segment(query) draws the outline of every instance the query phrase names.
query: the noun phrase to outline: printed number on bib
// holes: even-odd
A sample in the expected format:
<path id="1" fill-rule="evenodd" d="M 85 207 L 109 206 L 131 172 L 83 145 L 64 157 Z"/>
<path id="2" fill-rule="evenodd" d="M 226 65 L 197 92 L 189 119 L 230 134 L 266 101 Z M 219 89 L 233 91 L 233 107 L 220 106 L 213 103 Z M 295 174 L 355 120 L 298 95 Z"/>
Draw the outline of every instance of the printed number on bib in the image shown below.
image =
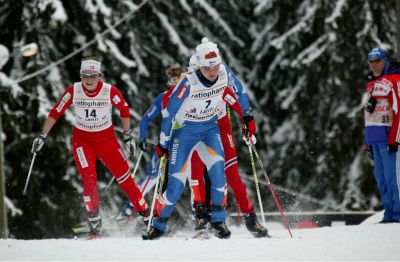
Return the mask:
<path id="1" fill-rule="evenodd" d="M 91 111 L 88 109 L 86 109 L 84 110 L 86 114 L 86 118 L 89 118 L 89 116 L 96 118 L 97 116 L 96 109 L 92 109 Z"/>
<path id="2" fill-rule="evenodd" d="M 211 101 L 212 100 L 208 100 L 204 101 L 208 104 L 207 105 L 205 108 L 206 109 L 208 109 L 209 105 L 210 107 Z"/>
<path id="3" fill-rule="evenodd" d="M 389 123 L 390 121 L 390 119 L 388 115 L 383 115 L 382 118 L 382 123 Z"/>

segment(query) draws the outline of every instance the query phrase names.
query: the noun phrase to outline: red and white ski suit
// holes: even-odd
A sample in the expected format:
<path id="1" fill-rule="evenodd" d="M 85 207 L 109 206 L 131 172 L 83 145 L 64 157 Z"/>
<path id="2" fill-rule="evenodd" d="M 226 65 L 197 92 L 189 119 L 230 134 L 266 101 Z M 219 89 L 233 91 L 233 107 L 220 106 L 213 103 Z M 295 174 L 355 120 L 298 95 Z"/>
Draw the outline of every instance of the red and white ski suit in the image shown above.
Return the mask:
<path id="1" fill-rule="evenodd" d="M 99 158 L 109 170 L 116 179 L 119 185 L 139 212 L 141 212 L 147 209 L 147 204 L 130 174 L 130 170 L 124 154 L 121 147 L 116 138 L 112 121 L 112 107 L 114 106 L 119 110 L 121 118 L 129 118 L 129 107 L 119 90 L 114 86 L 99 81 L 97 88 L 94 92 L 90 92 L 83 86 L 82 82 L 78 82 L 67 88 L 61 99 L 56 104 L 48 115 L 56 120 L 72 105 L 74 108 L 75 124 L 73 132 L 72 145 L 73 154 L 75 162 L 82 179 L 84 200 L 87 211 L 90 213 L 97 210 L 99 205 L 97 186 L 96 159 Z"/>

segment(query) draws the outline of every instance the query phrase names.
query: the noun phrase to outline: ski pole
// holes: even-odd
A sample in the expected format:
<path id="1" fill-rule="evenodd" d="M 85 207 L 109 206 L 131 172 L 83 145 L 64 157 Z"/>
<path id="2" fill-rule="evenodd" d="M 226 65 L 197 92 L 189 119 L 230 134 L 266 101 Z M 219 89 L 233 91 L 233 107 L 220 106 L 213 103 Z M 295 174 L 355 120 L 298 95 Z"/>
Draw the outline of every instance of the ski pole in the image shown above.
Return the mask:
<path id="1" fill-rule="evenodd" d="M 256 149 L 254 145 L 253 150 L 258 161 L 260 167 L 266 180 L 267 184 L 269 187 L 271 193 L 279 210 L 283 221 L 291 237 L 293 238 L 293 236 L 290 229 L 280 204 L 279 205 L 279 201 L 275 193 L 275 190 L 272 184 L 271 183 L 269 178 L 264 168 L 264 166 L 261 160 L 257 150 Z"/>
<path id="2" fill-rule="evenodd" d="M 260 210 L 262 218 L 263 225 L 266 226 L 265 218 L 263 208 L 261 196 L 259 186 L 257 173 L 254 160 L 253 153 L 251 145 L 248 146 L 250 158 L 251 164 L 252 169 L 257 193 Z"/>
<path id="3" fill-rule="evenodd" d="M 146 180 L 145 184 L 142 189 L 141 192 L 143 195 L 143 191 L 144 192 L 146 188 L 149 183 L 149 182 L 152 177 L 152 175 L 149 175 L 147 179 Z M 135 209 L 133 209 L 131 213 L 128 217 L 126 222 L 125 225 L 127 225 L 131 219 L 132 215 L 133 216 Z"/>
<path id="4" fill-rule="evenodd" d="M 141 159 L 143 154 L 143 151 L 141 151 L 139 155 L 135 165 L 134 170 L 131 174 L 132 178 L 135 178 L 135 175 L 139 165 Z M 115 177 L 112 177 L 112 178 L 107 185 L 105 190 L 103 191 L 106 192 L 107 192 L 109 188 L 115 179 Z M 126 157 L 125 160 L 127 159 Z"/>
<path id="5" fill-rule="evenodd" d="M 134 180 L 136 173 L 139 166 L 139 164 L 143 155 L 143 151 L 140 151 L 138 158 L 136 163 L 132 174 L 131 175 Z"/>
<path id="6" fill-rule="evenodd" d="M 25 185 L 23 191 L 23 195 L 27 194 L 26 193 L 26 192 L 28 185 L 29 181 L 33 166 L 37 153 L 35 152 L 34 151 L 30 166 L 28 174 Z"/>
<path id="7" fill-rule="evenodd" d="M 154 209 L 157 195 L 158 193 L 158 189 L 160 182 L 161 178 L 164 174 L 165 173 L 165 169 L 167 158 L 165 154 L 161 156 L 159 169 L 158 171 L 156 184 L 155 186 L 153 198 L 151 206 L 149 221 L 147 227 L 147 231 L 149 231 L 152 222 Z"/>

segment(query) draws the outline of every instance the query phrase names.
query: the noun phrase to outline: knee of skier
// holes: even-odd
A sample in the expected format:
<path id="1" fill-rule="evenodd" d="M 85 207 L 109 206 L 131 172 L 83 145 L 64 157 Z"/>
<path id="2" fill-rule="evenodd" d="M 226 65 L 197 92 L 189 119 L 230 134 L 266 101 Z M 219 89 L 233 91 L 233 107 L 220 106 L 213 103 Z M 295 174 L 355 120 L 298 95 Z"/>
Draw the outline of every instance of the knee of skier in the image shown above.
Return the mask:
<path id="1" fill-rule="evenodd" d="M 165 197 L 166 203 L 167 205 L 174 204 L 177 202 L 182 193 L 184 189 L 184 183 L 183 183 L 178 179 L 173 176 L 171 176 L 169 177 L 170 181 L 164 195 Z"/>

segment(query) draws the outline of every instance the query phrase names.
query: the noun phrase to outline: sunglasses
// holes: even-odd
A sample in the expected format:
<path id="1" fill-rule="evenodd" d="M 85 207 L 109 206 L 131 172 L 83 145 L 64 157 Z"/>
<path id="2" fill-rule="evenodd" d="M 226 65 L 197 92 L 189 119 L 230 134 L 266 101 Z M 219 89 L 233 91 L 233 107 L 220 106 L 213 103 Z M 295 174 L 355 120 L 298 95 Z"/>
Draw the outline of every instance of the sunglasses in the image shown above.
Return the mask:
<path id="1" fill-rule="evenodd" d="M 368 61 L 370 64 L 379 63 L 383 60 L 381 59 L 377 58 L 379 59 L 372 59 Z"/>
<path id="2" fill-rule="evenodd" d="M 212 71 L 218 69 L 219 69 L 219 64 L 215 66 L 201 66 L 202 69 L 206 71 Z"/>
<path id="3" fill-rule="evenodd" d="M 82 73 L 80 74 L 81 78 L 87 79 L 88 78 L 95 78 L 99 76 L 99 74 L 97 73 L 92 73 L 88 74 Z"/>

